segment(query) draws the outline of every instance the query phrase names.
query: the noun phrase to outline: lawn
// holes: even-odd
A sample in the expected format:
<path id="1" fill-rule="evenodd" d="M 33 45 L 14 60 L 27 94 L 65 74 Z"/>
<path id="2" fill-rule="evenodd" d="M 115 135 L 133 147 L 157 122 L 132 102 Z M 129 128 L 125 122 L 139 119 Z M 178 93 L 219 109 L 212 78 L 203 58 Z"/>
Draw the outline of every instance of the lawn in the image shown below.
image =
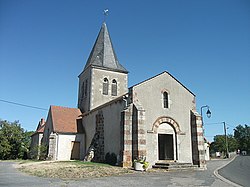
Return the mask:
<path id="1" fill-rule="evenodd" d="M 57 162 L 43 161 L 39 162 L 33 161 L 21 161 L 17 166 L 19 170 L 28 174 L 40 177 L 58 178 L 63 179 L 75 179 L 90 178 L 103 177 L 108 176 L 121 175 L 134 172 L 133 170 L 101 163 L 86 162 L 80 161 L 63 161 Z"/>

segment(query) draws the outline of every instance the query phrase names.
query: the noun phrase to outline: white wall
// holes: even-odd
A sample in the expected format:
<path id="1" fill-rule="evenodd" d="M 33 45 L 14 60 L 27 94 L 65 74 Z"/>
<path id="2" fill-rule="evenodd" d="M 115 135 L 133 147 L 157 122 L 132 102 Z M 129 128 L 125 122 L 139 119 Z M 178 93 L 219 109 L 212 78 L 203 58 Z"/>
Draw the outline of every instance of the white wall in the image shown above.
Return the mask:
<path id="1" fill-rule="evenodd" d="M 210 148 L 208 143 L 204 143 L 205 153 L 205 160 L 208 160 L 206 161 L 210 160 Z"/>
<path id="2" fill-rule="evenodd" d="M 192 162 L 191 132 L 190 125 L 190 111 L 195 109 L 195 98 L 193 94 L 192 94 L 171 76 L 167 73 L 163 73 L 155 77 L 133 87 L 133 102 L 139 102 L 145 110 L 145 122 L 146 130 L 152 130 L 153 123 L 160 117 L 165 116 L 170 117 L 176 121 L 179 124 L 181 132 L 186 134 L 184 135 L 177 135 L 178 159 L 179 162 Z M 158 140 L 158 134 L 147 133 L 147 150 L 148 156 L 149 161 L 154 162 L 158 159 L 157 144 Z M 166 91 L 169 93 L 169 108 L 163 108 L 163 92 Z"/>
<path id="3" fill-rule="evenodd" d="M 80 142 L 80 160 L 84 160 L 83 159 L 85 152 L 84 153 L 85 148 L 85 144 L 84 139 L 85 139 L 84 134 L 76 134 L 78 135 L 72 134 L 58 134 L 57 137 L 57 153 L 56 160 L 70 160 L 71 156 L 72 146 L 72 141 L 76 141 Z"/>

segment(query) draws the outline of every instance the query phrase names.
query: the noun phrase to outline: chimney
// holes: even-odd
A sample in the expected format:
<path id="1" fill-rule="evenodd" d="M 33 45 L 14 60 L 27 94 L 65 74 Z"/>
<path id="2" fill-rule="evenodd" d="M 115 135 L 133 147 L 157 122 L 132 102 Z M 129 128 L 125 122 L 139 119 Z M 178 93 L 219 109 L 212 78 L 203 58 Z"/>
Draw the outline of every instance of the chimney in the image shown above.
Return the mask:
<path id="1" fill-rule="evenodd" d="M 45 122 L 44 118 L 41 118 L 40 125 L 41 126 L 45 124 Z"/>

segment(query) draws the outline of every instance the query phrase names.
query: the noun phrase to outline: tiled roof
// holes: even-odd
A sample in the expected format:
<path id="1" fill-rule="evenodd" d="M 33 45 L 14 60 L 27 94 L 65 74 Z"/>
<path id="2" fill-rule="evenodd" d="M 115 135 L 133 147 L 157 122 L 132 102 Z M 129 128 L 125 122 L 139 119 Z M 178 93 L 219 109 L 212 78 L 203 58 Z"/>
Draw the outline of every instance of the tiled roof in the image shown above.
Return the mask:
<path id="1" fill-rule="evenodd" d="M 43 133 L 44 131 L 45 126 L 46 124 L 44 119 L 42 117 L 41 121 L 39 121 L 36 131 L 30 136 L 32 136 L 39 133 Z"/>
<path id="2" fill-rule="evenodd" d="M 41 133 L 45 132 L 44 131 L 44 130 L 46 123 L 42 125 L 36 132 Z"/>
<path id="3" fill-rule="evenodd" d="M 77 108 L 70 108 L 58 106 L 51 106 L 50 110 L 52 121 L 54 132 L 67 133 L 83 133 L 83 129 L 81 121 L 81 113 L 79 109 Z"/>
<path id="4" fill-rule="evenodd" d="M 122 72 L 124 73 L 128 73 L 128 71 L 120 64 L 118 60 L 112 44 L 110 36 L 107 28 L 106 23 L 103 23 L 100 31 L 98 35 L 95 43 L 87 62 L 85 66 L 84 71 L 87 67 L 92 66 L 93 66 L 109 70 L 114 71 Z"/>

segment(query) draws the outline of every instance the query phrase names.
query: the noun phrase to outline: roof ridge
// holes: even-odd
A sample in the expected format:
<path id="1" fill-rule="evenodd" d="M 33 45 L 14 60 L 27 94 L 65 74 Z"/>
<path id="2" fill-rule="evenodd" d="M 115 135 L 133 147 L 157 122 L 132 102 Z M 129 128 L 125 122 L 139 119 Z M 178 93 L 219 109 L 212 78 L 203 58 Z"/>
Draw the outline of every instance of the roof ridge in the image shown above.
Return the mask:
<path id="1" fill-rule="evenodd" d="M 132 88 L 144 83 L 149 81 L 165 73 L 169 75 L 171 77 L 177 82 L 184 88 L 193 95 L 195 96 L 195 94 L 183 84 L 176 78 L 170 73 L 169 72 L 165 70 L 165 71 L 162 72 L 143 81 L 140 82 L 128 88 L 131 89 L 132 89 Z"/>
<path id="2" fill-rule="evenodd" d="M 78 108 L 76 108 L 64 106 L 52 105 L 49 106 L 51 107 L 55 108 L 54 107 L 58 108 L 62 108 L 73 109 L 77 109 L 81 110 Z"/>

